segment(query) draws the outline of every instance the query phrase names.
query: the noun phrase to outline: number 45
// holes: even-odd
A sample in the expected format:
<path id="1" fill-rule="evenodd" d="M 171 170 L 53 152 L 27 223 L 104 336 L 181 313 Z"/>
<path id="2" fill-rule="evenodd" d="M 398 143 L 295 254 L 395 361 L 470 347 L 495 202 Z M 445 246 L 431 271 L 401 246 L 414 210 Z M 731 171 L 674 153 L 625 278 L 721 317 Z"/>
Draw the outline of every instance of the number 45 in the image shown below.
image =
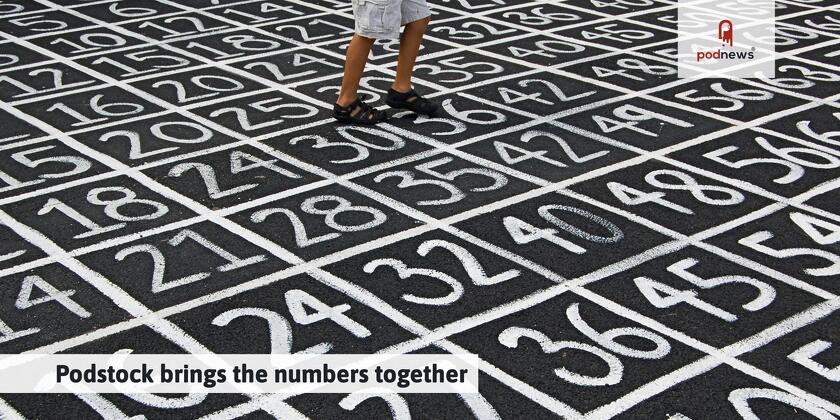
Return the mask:
<path id="1" fill-rule="evenodd" d="M 696 290 L 681 290 L 645 277 L 636 277 L 634 282 L 639 290 L 648 301 L 654 306 L 661 309 L 668 308 L 684 303 L 728 322 L 733 322 L 737 320 L 737 316 L 700 299 Z M 775 289 L 766 283 L 750 277 L 733 275 L 704 279 L 687 271 L 697 264 L 698 260 L 691 258 L 687 258 L 667 267 L 668 271 L 686 281 L 702 289 L 710 289 L 727 284 L 743 284 L 752 286 L 758 290 L 758 296 L 751 301 L 742 305 L 743 309 L 752 312 L 758 311 L 768 306 L 774 301 L 776 294 Z"/>

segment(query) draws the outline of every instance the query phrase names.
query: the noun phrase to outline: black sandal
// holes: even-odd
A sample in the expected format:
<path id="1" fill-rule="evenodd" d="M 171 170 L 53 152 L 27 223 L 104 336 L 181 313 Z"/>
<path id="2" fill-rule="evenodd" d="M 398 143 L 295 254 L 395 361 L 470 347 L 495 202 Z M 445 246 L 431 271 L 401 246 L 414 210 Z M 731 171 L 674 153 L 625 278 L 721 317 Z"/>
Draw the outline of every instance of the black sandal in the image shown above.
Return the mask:
<path id="1" fill-rule="evenodd" d="M 345 107 L 335 104 L 333 112 L 333 117 L 340 122 L 356 124 L 373 125 L 388 119 L 388 114 L 375 108 L 364 102 L 366 96 L 362 95 L 349 105 Z"/>
<path id="2" fill-rule="evenodd" d="M 399 92 L 393 89 L 389 89 L 386 99 L 386 102 L 390 107 L 398 109 L 407 109 L 416 113 L 431 117 L 435 116 L 438 110 L 437 104 L 421 96 L 413 89 L 405 93 Z"/>

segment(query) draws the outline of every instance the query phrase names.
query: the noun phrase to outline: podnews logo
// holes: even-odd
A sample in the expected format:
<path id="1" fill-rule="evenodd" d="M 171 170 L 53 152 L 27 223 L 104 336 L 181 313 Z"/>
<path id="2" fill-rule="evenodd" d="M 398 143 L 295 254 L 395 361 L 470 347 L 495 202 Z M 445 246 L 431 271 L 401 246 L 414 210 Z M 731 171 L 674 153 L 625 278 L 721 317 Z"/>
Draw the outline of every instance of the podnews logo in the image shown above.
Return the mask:
<path id="1" fill-rule="evenodd" d="M 732 60 L 755 59 L 755 47 L 751 47 L 750 51 L 727 51 L 719 49 L 712 51 L 698 51 L 696 54 L 696 61 L 700 62 L 704 60 Z M 734 48 L 734 25 L 730 20 L 724 19 L 719 22 L 718 27 L 718 38 L 722 43 L 722 48 L 726 48 L 727 42 L 730 48 Z"/>

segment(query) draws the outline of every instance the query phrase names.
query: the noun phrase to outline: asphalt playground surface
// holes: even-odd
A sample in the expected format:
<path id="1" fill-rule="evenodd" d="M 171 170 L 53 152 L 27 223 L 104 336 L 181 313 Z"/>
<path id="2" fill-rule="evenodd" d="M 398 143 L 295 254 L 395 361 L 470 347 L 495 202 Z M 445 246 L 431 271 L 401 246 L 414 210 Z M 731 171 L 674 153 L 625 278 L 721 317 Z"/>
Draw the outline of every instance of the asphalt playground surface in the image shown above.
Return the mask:
<path id="1" fill-rule="evenodd" d="M 443 106 L 435 119 L 394 112 L 388 123 L 364 128 L 334 124 L 330 116 L 353 23 L 349 1 L 181 0 L 2 0 L 0 12 L 0 353 L 267 353 L 271 352 L 392 353 L 477 353 L 481 359 L 480 395 L 324 395 L 68 395 L 0 395 L 0 418 L 67 419 L 107 418 L 516 419 L 572 418 L 689 419 L 833 419 L 840 416 L 840 7 L 835 0 L 776 0 L 777 78 L 679 80 L 673 60 L 676 44 L 676 2 L 663 0 L 431 0 L 434 15 L 415 70 L 415 88 Z M 361 89 L 378 106 L 393 77 L 398 43 L 381 41 L 374 49 Z M 291 337 L 277 333 L 287 322 Z M 362 327 L 347 329 L 346 317 Z"/>

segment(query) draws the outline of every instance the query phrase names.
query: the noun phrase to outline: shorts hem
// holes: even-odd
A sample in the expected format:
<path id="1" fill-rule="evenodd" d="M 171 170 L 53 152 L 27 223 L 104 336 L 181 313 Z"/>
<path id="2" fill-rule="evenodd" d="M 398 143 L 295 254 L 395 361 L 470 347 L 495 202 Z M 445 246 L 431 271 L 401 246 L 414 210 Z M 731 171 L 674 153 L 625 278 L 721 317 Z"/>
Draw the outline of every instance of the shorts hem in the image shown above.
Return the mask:
<path id="1" fill-rule="evenodd" d="M 427 10 L 411 14 L 406 14 L 402 16 L 401 21 L 401 25 L 405 26 L 404 25 L 421 20 L 422 20 L 431 16 L 431 12 Z"/>
<path id="2" fill-rule="evenodd" d="M 355 34 L 366 38 L 377 39 L 400 39 L 400 31 L 392 32 L 370 32 L 362 30 L 356 30 Z"/>

